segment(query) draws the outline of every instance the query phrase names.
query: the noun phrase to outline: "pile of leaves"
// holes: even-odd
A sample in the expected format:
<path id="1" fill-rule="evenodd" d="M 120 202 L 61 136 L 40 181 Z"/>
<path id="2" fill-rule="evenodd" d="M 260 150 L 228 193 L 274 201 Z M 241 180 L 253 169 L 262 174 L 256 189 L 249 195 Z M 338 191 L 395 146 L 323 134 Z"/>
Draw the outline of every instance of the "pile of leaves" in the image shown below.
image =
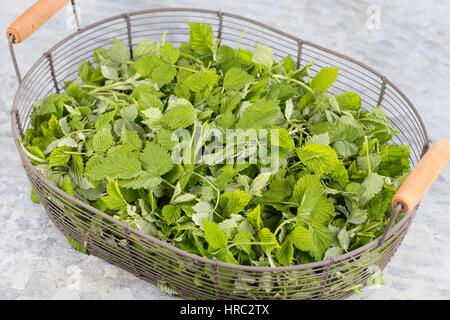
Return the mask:
<path id="1" fill-rule="evenodd" d="M 20 143 L 33 164 L 49 180 L 67 193 L 143 232 L 191 253 L 233 264 L 260 266 L 291 266 L 334 257 L 368 243 L 382 233 L 392 212 L 390 201 L 409 170 L 409 146 L 392 144 L 392 137 L 398 133 L 391 127 L 381 106 L 365 112 L 361 107 L 361 98 L 354 92 L 332 95 L 325 92 L 336 80 L 339 69 L 334 67 L 323 68 L 313 77 L 309 74 L 313 61 L 298 70 L 290 55 L 276 63 L 269 47 L 257 44 L 253 51 L 218 44 L 209 25 L 189 22 L 190 40 L 176 48 L 162 36 L 159 41 L 141 41 L 130 55 L 129 46 L 115 38 L 110 49 L 98 48 L 93 53 L 92 60 L 80 64 L 77 79 L 65 83 L 64 92 L 51 95 L 34 104 L 30 126 Z M 230 129 L 238 130 L 237 140 L 243 138 L 249 130 L 270 129 L 267 140 L 256 138 L 257 143 L 277 144 L 279 167 L 261 160 L 227 163 L 216 157 L 205 158 L 202 162 L 173 162 L 172 154 L 179 144 L 173 133 L 179 129 L 187 129 L 193 138 L 184 142 L 183 158 L 208 150 L 213 143 L 205 137 L 210 129 L 218 130 L 225 137 Z M 243 150 L 233 147 L 227 155 L 236 160 Z M 272 139 L 273 132 L 277 132 L 278 138 Z M 39 201 L 33 191 L 32 200 Z"/>

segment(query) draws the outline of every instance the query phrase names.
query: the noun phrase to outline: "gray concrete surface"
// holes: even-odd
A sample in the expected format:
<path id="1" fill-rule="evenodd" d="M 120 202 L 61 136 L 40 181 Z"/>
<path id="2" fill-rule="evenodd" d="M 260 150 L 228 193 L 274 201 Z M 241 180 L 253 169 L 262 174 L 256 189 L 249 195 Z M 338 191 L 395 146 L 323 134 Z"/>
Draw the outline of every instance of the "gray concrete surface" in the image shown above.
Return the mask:
<path id="1" fill-rule="evenodd" d="M 418 109 L 424 120 L 433 141 L 441 137 L 450 138 L 450 61 L 450 3 L 445 0 L 413 1 L 403 0 L 393 1 L 305 0 L 301 1 L 289 0 L 270 1 L 264 0 L 191 1 L 181 0 L 154 1 L 150 0 L 93 1 L 79 0 L 82 26 L 103 18 L 132 10 L 162 7 L 199 7 L 222 10 L 247 16 L 361 60 L 388 77 L 405 92 Z M 9 114 L 17 84 L 6 42 L 4 38 L 0 43 L 0 164 L 0 299 L 169 299 L 173 298 L 159 292 L 157 288 L 95 257 L 83 255 L 72 249 L 65 239 L 50 222 L 41 206 L 32 204 L 29 197 L 29 184 L 22 168 L 12 139 Z M 362 294 L 365 299 L 450 299 L 450 166 L 447 166 L 423 200 L 421 208 L 404 242 L 384 273 L 385 285 L 363 289 Z M 66 7 L 43 28 L 17 47 L 18 58 L 23 73 L 47 49 L 70 32 L 66 19 L 71 19 L 70 9 Z M 0 4 L 1 31 L 10 23 L 34 1 L 28 0 L 3 0 Z M 380 9 L 380 29 L 369 29 L 367 24 L 372 4 Z M 349 299 L 360 299 L 355 294 Z"/>

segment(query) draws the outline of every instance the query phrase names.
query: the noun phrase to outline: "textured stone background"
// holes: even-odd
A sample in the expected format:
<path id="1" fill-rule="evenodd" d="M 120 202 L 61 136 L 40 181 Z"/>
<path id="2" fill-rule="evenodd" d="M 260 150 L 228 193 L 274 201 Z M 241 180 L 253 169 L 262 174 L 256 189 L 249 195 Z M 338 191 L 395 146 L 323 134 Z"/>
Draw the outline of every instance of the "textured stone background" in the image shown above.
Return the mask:
<path id="1" fill-rule="evenodd" d="M 203 7 L 244 15 L 363 61 L 389 78 L 404 91 L 418 109 L 424 120 L 433 141 L 441 137 L 449 138 L 450 108 L 450 60 L 450 3 L 444 0 L 414 1 L 400 0 L 396 1 L 302 0 L 197 1 L 177 0 L 156 1 L 146 0 L 96 1 L 78 0 L 81 11 L 82 26 L 106 17 L 133 10 L 163 7 Z M 155 287 L 95 257 L 83 255 L 72 249 L 65 239 L 50 222 L 41 206 L 32 204 L 29 198 L 29 184 L 21 167 L 11 134 L 9 113 L 17 84 L 6 42 L 4 38 L 1 42 L 0 92 L 0 299 L 171 299 Z M 364 289 L 362 293 L 366 299 L 450 299 L 450 200 L 449 196 L 450 178 L 450 166 L 448 166 L 424 198 L 421 207 L 405 240 L 384 273 L 385 285 Z M 44 27 L 16 48 L 21 69 L 24 73 L 44 51 L 71 32 L 66 25 L 71 16 L 67 6 Z M 1 31 L 35 1 L 28 0 L 3 0 L 0 4 Z M 381 10 L 381 29 L 367 29 L 368 8 L 376 4 Z M 354 294 L 351 299 L 359 299 Z"/>

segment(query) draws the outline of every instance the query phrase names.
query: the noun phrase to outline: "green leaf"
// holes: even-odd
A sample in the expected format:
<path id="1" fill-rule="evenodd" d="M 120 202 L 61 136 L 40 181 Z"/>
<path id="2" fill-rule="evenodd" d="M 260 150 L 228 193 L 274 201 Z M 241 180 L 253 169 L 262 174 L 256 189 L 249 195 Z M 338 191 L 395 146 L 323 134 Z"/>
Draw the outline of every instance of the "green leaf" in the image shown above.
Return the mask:
<path id="1" fill-rule="evenodd" d="M 248 194 L 241 190 L 235 190 L 231 192 L 226 192 L 220 195 L 219 206 L 222 212 L 226 216 L 231 216 L 231 214 L 236 214 L 243 210 L 249 202 L 252 196 Z"/>
<path id="2" fill-rule="evenodd" d="M 61 185 L 61 190 L 62 190 L 68 194 L 72 196 L 74 196 L 73 190 L 72 186 L 70 182 L 70 178 L 71 177 L 67 176 L 66 177 L 63 181 Z"/>
<path id="3" fill-rule="evenodd" d="M 320 178 L 318 175 L 305 174 L 298 180 L 294 188 L 292 196 L 292 201 L 294 201 L 300 203 L 303 201 L 303 198 L 306 191 L 310 189 L 316 189 L 321 187 L 321 183 Z"/>
<path id="4" fill-rule="evenodd" d="M 213 44 L 214 36 L 213 32 L 210 25 L 206 24 L 196 23 L 191 22 L 187 21 L 190 31 L 190 37 L 189 44 L 191 48 L 195 51 L 199 53 L 206 53 L 210 52 Z"/>
<path id="5" fill-rule="evenodd" d="M 352 110 L 356 111 L 360 109 L 361 107 L 361 99 L 359 95 L 354 92 L 347 92 L 340 95 L 335 96 L 340 108 L 344 110 Z"/>
<path id="6" fill-rule="evenodd" d="M 361 184 L 362 188 L 360 195 L 360 199 L 361 203 L 365 203 L 371 199 L 379 192 L 380 192 L 383 187 L 384 183 L 384 177 L 379 175 L 378 174 L 374 172 L 370 172 Z"/>
<path id="7" fill-rule="evenodd" d="M 336 151 L 339 156 L 343 158 L 348 158 L 357 154 L 359 150 L 357 146 L 354 143 L 345 141 L 338 141 L 333 144 L 333 147 Z"/>
<path id="8" fill-rule="evenodd" d="M 210 78 L 206 72 L 197 72 L 192 74 L 185 79 L 183 81 L 183 85 L 188 89 L 194 92 L 199 92 L 208 86 L 208 81 L 209 83 Z"/>
<path id="9" fill-rule="evenodd" d="M 338 247 L 332 247 L 328 249 L 327 249 L 324 256 L 324 259 L 333 258 L 337 257 L 343 253 L 345 251 L 342 248 Z"/>
<path id="10" fill-rule="evenodd" d="M 294 228 L 290 234 L 290 239 L 291 237 L 294 246 L 300 250 L 305 251 L 310 251 L 314 250 L 314 246 L 313 244 L 311 235 L 309 231 L 305 228 L 301 226 L 298 226 Z"/>
<path id="11" fill-rule="evenodd" d="M 146 55 L 155 55 L 156 53 L 157 44 L 153 41 L 148 40 L 144 40 L 140 42 L 139 42 L 135 49 L 134 50 L 133 55 L 135 59 L 139 58 Z"/>
<path id="12" fill-rule="evenodd" d="M 159 186 L 162 181 L 163 180 L 159 177 L 155 177 L 154 173 L 145 172 L 141 172 L 136 178 L 124 180 L 121 180 L 120 184 L 122 187 L 134 189 L 138 190 L 139 189 L 143 188 L 145 189 L 154 190 Z"/>
<path id="13" fill-rule="evenodd" d="M 219 227 L 218 225 L 211 221 L 210 221 L 203 219 L 203 224 L 205 239 L 207 242 L 209 246 L 210 250 L 212 250 L 223 249 L 227 247 L 227 243 L 228 243 L 226 235 Z"/>
<path id="14" fill-rule="evenodd" d="M 281 116 L 278 104 L 276 100 L 269 100 L 261 99 L 249 107 L 244 110 L 241 117 L 238 122 L 237 128 L 246 129 L 258 129 L 263 128 L 269 126 L 278 115 Z"/>
<path id="15" fill-rule="evenodd" d="M 177 49 L 169 42 L 165 42 L 163 46 L 161 46 L 160 50 L 161 58 L 165 61 L 170 64 L 174 64 L 176 63 L 178 59 L 180 54 L 178 49 Z"/>
<path id="16" fill-rule="evenodd" d="M 276 252 L 276 256 L 279 263 L 284 266 L 290 266 L 292 265 L 293 257 L 294 250 L 293 243 L 290 237 L 287 237 L 280 247 Z"/>
<path id="17" fill-rule="evenodd" d="M 339 68 L 335 67 L 325 67 L 327 68 L 323 68 L 316 74 L 311 82 L 311 87 L 314 91 L 319 92 L 324 92 L 336 81 Z"/>
<path id="18" fill-rule="evenodd" d="M 115 68 L 111 66 L 106 65 L 102 65 L 100 66 L 102 75 L 107 79 L 112 80 L 117 80 L 119 77 L 118 70 Z"/>
<path id="19" fill-rule="evenodd" d="M 304 219 L 308 220 L 311 217 L 315 210 L 324 191 L 320 188 L 312 188 L 305 191 L 301 202 L 297 209 L 297 216 L 300 220 L 300 221 Z"/>
<path id="20" fill-rule="evenodd" d="M 137 176 L 141 173 L 141 164 L 138 159 L 134 157 L 122 154 L 113 154 L 106 158 L 102 158 L 94 165 L 88 168 L 86 165 L 86 171 L 85 173 L 86 177 L 95 181 L 99 181 L 104 179 L 108 177 L 112 179 L 120 178 L 125 179 L 133 178 Z"/>
<path id="21" fill-rule="evenodd" d="M 99 131 L 103 130 L 107 124 L 108 124 L 113 120 L 116 113 L 116 112 L 114 109 L 113 111 L 101 114 L 98 118 L 95 124 L 96 130 Z"/>
<path id="22" fill-rule="evenodd" d="M 269 70 L 271 69 L 273 61 L 273 51 L 268 47 L 264 45 L 256 45 L 254 51 L 252 61 L 256 64 L 258 64 L 263 66 Z"/>
<path id="23" fill-rule="evenodd" d="M 302 163 L 306 165 L 310 169 L 316 173 L 321 175 L 326 174 L 331 172 L 341 163 L 338 158 L 335 150 L 327 145 L 321 145 L 312 144 L 304 146 L 302 149 L 297 149 L 296 151 Z"/>
<path id="24" fill-rule="evenodd" d="M 160 65 L 154 68 L 151 74 L 151 80 L 160 85 L 164 85 L 169 83 L 175 78 L 176 74 L 176 70 L 174 66 L 163 64 L 165 65 Z"/>
<path id="25" fill-rule="evenodd" d="M 164 64 L 162 60 L 155 56 L 144 56 L 132 65 L 135 70 L 141 75 L 144 77 L 149 77 L 147 76 L 151 75 L 155 68 Z"/>
<path id="26" fill-rule="evenodd" d="M 87 249 L 79 243 L 69 236 L 69 234 L 66 234 L 66 236 L 67 240 L 72 247 L 74 249 L 85 254 L 88 254 Z"/>
<path id="27" fill-rule="evenodd" d="M 350 237 L 348 232 L 344 226 L 339 232 L 338 234 L 338 238 L 340 246 L 345 250 L 346 250 L 349 248 L 350 242 Z"/>
<path id="28" fill-rule="evenodd" d="M 191 216 L 192 219 L 195 224 L 201 227 L 203 226 L 203 219 L 210 220 L 209 218 L 213 209 L 213 208 L 209 203 L 205 201 L 201 201 L 192 207 L 192 209 L 194 209 L 196 213 Z"/>
<path id="29" fill-rule="evenodd" d="M 250 223 L 255 229 L 256 230 L 260 230 L 262 227 L 261 212 L 261 208 L 259 204 L 258 206 L 257 206 L 247 214 L 247 218 Z"/>
<path id="30" fill-rule="evenodd" d="M 121 137 L 122 145 L 127 146 L 128 146 L 134 150 L 139 152 L 141 150 L 142 146 L 142 141 L 138 134 L 136 132 L 127 130 L 128 129 L 123 128 L 122 131 Z"/>
<path id="31" fill-rule="evenodd" d="M 322 196 L 319 200 L 316 207 L 315 206 L 315 211 L 312 216 L 312 222 L 323 224 L 328 224 L 336 214 L 333 203 L 325 196 Z"/>
<path id="32" fill-rule="evenodd" d="M 251 245 L 247 243 L 252 241 L 252 236 L 250 232 L 246 230 L 242 230 L 237 233 L 232 242 L 234 244 L 236 244 L 236 248 L 237 248 L 244 251 L 248 254 L 251 254 L 252 250 Z"/>
<path id="33" fill-rule="evenodd" d="M 112 144 L 113 142 L 113 138 L 111 134 L 111 132 L 108 128 L 108 130 L 103 130 L 96 133 L 93 138 L 93 145 L 94 151 L 98 153 L 102 153 L 108 150 Z"/>
<path id="34" fill-rule="evenodd" d="M 174 205 L 167 205 L 162 208 L 162 215 L 166 221 L 168 225 L 174 224 L 179 219 L 181 215 L 181 211 L 179 207 Z"/>
<path id="35" fill-rule="evenodd" d="M 330 138 L 328 133 L 326 132 L 324 133 L 313 135 L 308 136 L 307 141 L 306 139 L 306 144 L 328 145 L 330 144 Z"/>
<path id="36" fill-rule="evenodd" d="M 316 260 L 321 260 L 325 252 L 331 245 L 333 241 L 333 233 L 326 227 L 321 224 L 316 223 L 312 223 L 309 228 L 309 232 L 311 236 L 314 248 L 315 248 L 314 253 Z"/>
<path id="37" fill-rule="evenodd" d="M 261 197 L 261 191 L 265 188 L 269 181 L 271 174 L 270 172 L 265 172 L 267 173 L 262 173 L 257 176 L 252 182 L 250 186 L 249 194 Z"/>
<path id="38" fill-rule="evenodd" d="M 31 188 L 31 201 L 36 204 L 40 204 L 40 201 L 38 197 L 33 188 Z"/>
<path id="39" fill-rule="evenodd" d="M 106 204 L 108 208 L 113 209 L 126 207 L 127 203 L 124 198 L 122 194 L 118 184 L 116 180 L 110 179 L 108 179 L 108 183 L 106 189 L 108 196 L 101 197 L 101 200 Z"/>
<path id="40" fill-rule="evenodd" d="M 125 43 L 120 40 L 114 37 L 112 45 L 110 49 L 110 55 L 113 60 L 119 63 L 126 63 L 130 58 L 130 52 L 128 47 Z"/>
<path id="41" fill-rule="evenodd" d="M 182 99 L 182 101 L 168 110 L 163 116 L 160 121 L 164 125 L 172 129 L 185 128 L 193 124 L 197 118 L 195 110 L 189 101 Z"/>
<path id="42" fill-rule="evenodd" d="M 65 153 L 66 151 L 70 151 L 71 149 L 65 146 L 54 149 L 49 156 L 49 162 L 50 166 L 54 167 L 55 166 L 62 166 L 68 163 L 71 157 L 71 154 Z"/>
<path id="43" fill-rule="evenodd" d="M 260 244 L 262 250 L 268 253 L 269 252 L 279 247 L 278 241 L 276 239 L 275 235 L 267 228 L 262 228 L 262 229 L 258 231 L 258 236 L 261 242 L 266 244 Z"/>
<path id="44" fill-rule="evenodd" d="M 164 174 L 171 170 L 174 165 L 171 157 L 167 150 L 157 144 L 153 142 L 147 142 L 145 147 L 139 158 L 141 162 L 144 169 L 155 176 L 159 176 Z"/>
<path id="45" fill-rule="evenodd" d="M 271 143 L 272 145 L 276 145 L 285 149 L 289 151 L 294 151 L 295 149 L 295 143 L 293 139 L 287 130 L 283 128 L 272 128 L 271 131 Z"/>
<path id="46" fill-rule="evenodd" d="M 238 68 L 230 68 L 226 73 L 223 82 L 223 86 L 225 90 L 230 91 L 237 91 L 241 90 L 245 86 L 250 83 L 254 80 L 254 78 L 246 72 Z"/>

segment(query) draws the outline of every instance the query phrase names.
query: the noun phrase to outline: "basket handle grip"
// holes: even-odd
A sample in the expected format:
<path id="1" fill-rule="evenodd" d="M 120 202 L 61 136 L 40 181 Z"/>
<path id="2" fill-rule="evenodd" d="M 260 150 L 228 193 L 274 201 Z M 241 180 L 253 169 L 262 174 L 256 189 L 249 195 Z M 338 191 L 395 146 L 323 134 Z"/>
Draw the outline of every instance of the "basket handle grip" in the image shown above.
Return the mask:
<path id="1" fill-rule="evenodd" d="M 445 167 L 450 158 L 450 141 L 445 139 L 439 139 L 425 154 L 397 191 L 392 200 L 392 204 L 394 208 L 399 204 L 401 204 L 403 208 L 399 211 L 406 213 L 413 209 L 422 198 Z"/>
<path id="2" fill-rule="evenodd" d="M 36 31 L 40 27 L 44 24 L 53 16 L 67 4 L 70 0 L 40 0 L 35 3 L 29 8 L 20 16 L 7 28 L 6 35 L 8 39 L 13 35 L 15 44 L 20 43 Z"/>

